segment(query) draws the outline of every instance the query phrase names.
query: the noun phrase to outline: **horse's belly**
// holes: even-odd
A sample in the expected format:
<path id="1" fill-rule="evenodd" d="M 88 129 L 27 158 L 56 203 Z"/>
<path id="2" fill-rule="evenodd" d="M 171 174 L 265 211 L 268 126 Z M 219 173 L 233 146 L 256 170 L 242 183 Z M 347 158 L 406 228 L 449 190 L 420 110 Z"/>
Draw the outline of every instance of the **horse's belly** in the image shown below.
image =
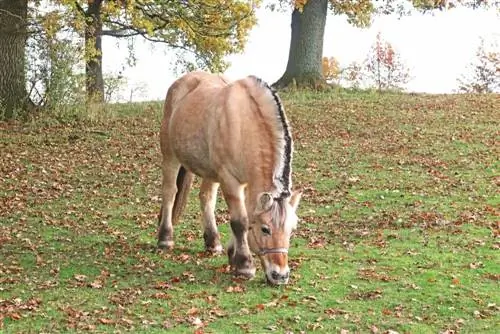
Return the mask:
<path id="1" fill-rule="evenodd" d="M 181 164 L 195 174 L 203 178 L 216 179 L 216 173 L 211 166 L 208 148 L 204 142 L 203 138 L 198 138 L 202 135 L 199 133 L 192 136 L 186 137 L 181 141 L 175 139 L 174 153 Z"/>
<path id="2" fill-rule="evenodd" d="M 179 152 L 177 156 L 181 164 L 195 174 L 203 178 L 216 179 L 217 175 L 215 171 L 213 170 L 208 162 L 208 158 L 204 158 L 200 159 L 200 156 L 191 154 L 184 152 Z"/>

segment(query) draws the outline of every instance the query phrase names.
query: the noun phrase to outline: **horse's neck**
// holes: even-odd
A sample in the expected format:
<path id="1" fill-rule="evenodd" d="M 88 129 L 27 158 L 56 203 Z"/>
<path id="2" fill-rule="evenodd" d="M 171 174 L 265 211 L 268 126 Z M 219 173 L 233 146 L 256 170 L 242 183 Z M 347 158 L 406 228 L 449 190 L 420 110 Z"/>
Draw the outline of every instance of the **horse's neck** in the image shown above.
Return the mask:
<path id="1" fill-rule="evenodd" d="M 252 213 L 256 206 L 257 200 L 259 195 L 264 192 L 269 192 L 277 197 L 277 187 L 274 182 L 274 178 L 276 159 L 276 149 L 273 142 L 262 129 L 266 126 L 259 126 L 257 122 L 248 122 L 247 129 L 248 137 L 243 139 L 246 147 L 248 148 L 242 160 L 245 165 L 244 169 L 246 173 L 245 177 L 247 184 L 247 195 L 246 205 L 248 214 Z"/>

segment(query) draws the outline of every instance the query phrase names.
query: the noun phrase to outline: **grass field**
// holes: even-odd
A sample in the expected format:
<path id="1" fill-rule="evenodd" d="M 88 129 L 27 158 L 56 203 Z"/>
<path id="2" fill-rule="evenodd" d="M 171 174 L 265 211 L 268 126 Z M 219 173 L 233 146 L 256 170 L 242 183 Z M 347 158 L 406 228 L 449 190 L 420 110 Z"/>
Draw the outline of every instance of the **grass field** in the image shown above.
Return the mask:
<path id="1" fill-rule="evenodd" d="M 239 333 L 498 333 L 500 329 L 500 194 L 500 96 L 437 96 L 335 92 L 329 93 L 289 93 L 281 95 L 294 131 L 295 147 L 293 185 L 304 192 L 299 211 L 299 228 L 293 239 L 290 253 L 292 273 L 290 285 L 283 287 L 268 287 L 260 267 L 254 280 L 242 281 L 230 277 L 225 256 L 211 257 L 203 253 L 196 184 L 181 225 L 176 226 L 176 249 L 171 253 L 155 252 L 160 179 L 158 133 L 162 104 L 116 105 L 105 121 L 65 124 L 43 121 L 26 124 L 0 124 L 0 333 L 112 332 Z M 218 200 L 218 223 L 225 244 L 230 236 L 225 202 Z"/>

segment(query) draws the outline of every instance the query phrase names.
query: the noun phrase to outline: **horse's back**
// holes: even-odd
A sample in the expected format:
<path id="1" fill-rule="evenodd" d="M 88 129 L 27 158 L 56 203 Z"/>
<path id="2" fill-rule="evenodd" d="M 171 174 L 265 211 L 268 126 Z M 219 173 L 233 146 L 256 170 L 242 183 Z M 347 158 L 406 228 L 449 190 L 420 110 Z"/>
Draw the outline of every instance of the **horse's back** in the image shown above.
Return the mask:
<path id="1" fill-rule="evenodd" d="M 202 72 L 192 72 L 180 77 L 170 88 L 166 98 L 164 118 L 162 124 L 162 152 L 176 158 L 183 165 L 199 176 L 215 179 L 219 178 L 221 172 L 225 170 L 242 182 L 247 178 L 246 164 L 248 159 L 245 155 L 249 153 L 248 149 L 255 146 L 255 141 L 262 142 L 262 129 L 267 128 L 268 116 L 257 112 L 274 104 L 269 88 L 252 75 L 230 83 L 221 76 Z"/>
<path id="2" fill-rule="evenodd" d="M 177 79 L 170 87 L 168 91 L 165 103 L 165 113 L 172 110 L 167 109 L 175 109 L 186 96 L 191 94 L 199 88 L 207 89 L 208 87 L 221 88 L 228 84 L 226 79 L 218 75 L 200 71 L 193 72 L 190 72 Z M 168 118 L 169 114 L 163 115 Z"/>
<path id="3" fill-rule="evenodd" d="M 163 137 L 168 136 L 169 129 L 175 115 L 181 113 L 178 118 L 182 118 L 189 119 L 193 117 L 199 116 L 200 111 L 206 110 L 200 107 L 207 103 L 207 98 L 212 98 L 211 94 L 206 91 L 219 90 L 227 85 L 227 81 L 223 78 L 217 75 L 199 71 L 194 72 L 190 72 L 177 79 L 168 90 L 164 105 L 164 112 L 161 131 Z"/>

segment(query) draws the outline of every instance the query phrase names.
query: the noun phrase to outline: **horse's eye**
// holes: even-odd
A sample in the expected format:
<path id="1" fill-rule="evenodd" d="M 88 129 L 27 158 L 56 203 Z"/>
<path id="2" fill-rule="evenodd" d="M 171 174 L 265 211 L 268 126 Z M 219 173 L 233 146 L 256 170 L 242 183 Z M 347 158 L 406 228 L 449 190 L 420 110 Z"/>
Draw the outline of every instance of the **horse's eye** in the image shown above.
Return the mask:
<path id="1" fill-rule="evenodd" d="M 261 231 L 265 234 L 270 235 L 271 233 L 271 232 L 270 228 L 266 225 L 262 225 L 261 227 Z"/>

